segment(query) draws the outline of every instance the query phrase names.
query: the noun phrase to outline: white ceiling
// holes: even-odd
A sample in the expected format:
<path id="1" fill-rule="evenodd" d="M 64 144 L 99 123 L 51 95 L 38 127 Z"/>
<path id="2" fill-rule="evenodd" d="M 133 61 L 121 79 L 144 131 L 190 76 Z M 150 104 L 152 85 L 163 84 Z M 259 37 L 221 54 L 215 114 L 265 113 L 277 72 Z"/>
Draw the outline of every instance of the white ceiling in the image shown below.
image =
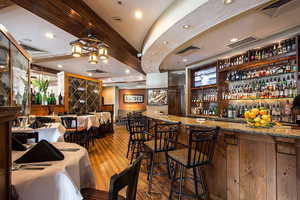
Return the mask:
<path id="1" fill-rule="evenodd" d="M 85 3 L 91 8 L 103 19 L 109 24 L 124 38 L 133 46 L 139 51 L 141 51 L 143 44 L 144 39 L 152 25 L 168 6 L 175 1 L 173 0 L 122 0 L 122 5 L 118 4 L 118 0 L 84 0 Z M 139 20 L 135 18 L 134 13 L 136 10 L 143 11 L 143 18 Z M 116 21 L 111 18 L 116 16 L 121 18 L 121 21 Z"/>
<path id="2" fill-rule="evenodd" d="M 140 73 L 135 71 L 131 68 L 115 59 L 110 58 L 108 62 L 109 63 L 98 62 L 98 64 L 89 64 L 88 61 L 88 57 L 80 57 L 78 58 L 65 59 L 59 60 L 46 62 L 42 62 L 36 63 L 39 65 L 59 70 L 62 70 L 62 69 L 57 66 L 59 64 L 63 65 L 63 72 L 64 71 L 71 73 L 73 73 L 76 71 L 77 74 L 80 74 L 85 76 L 89 76 L 88 70 L 97 70 L 95 69 L 101 70 L 108 73 L 92 73 L 92 77 L 94 78 L 98 78 L 103 79 L 109 77 L 109 78 L 114 77 L 123 77 L 124 81 L 128 79 L 126 77 L 132 76 L 136 76 L 137 78 L 141 77 L 145 77 L 140 74 Z M 127 75 L 126 70 L 130 70 L 128 74 Z"/>
<path id="3" fill-rule="evenodd" d="M 300 25 L 300 1 L 295 1 L 294 3 L 288 4 L 272 17 L 265 14 L 258 10 L 254 10 L 223 23 L 199 35 L 178 48 L 166 57 L 160 67 L 161 70 L 178 69 L 183 68 L 190 63 L 198 61 L 232 50 L 232 49 L 227 46 L 232 38 L 244 39 L 251 36 L 255 37 L 258 39 L 262 39 L 283 31 Z M 184 48 L 185 48 L 191 45 L 200 47 L 200 50 L 181 55 L 176 55 L 175 53 Z M 187 59 L 187 62 L 183 62 L 183 59 Z"/>
<path id="4" fill-rule="evenodd" d="M 48 56 L 62 55 L 70 52 L 70 47 L 69 42 L 76 39 L 75 37 L 43 19 L 20 7 L 15 5 L 0 10 L 0 24 L 3 24 L 17 41 L 20 41 L 25 44 L 43 50 L 47 51 L 46 53 L 34 54 L 31 52 L 29 52 L 33 58 L 43 57 Z M 46 32 L 50 32 L 55 35 L 55 39 L 49 39 L 45 37 Z M 29 42 L 25 40 L 33 40 Z"/>
<path id="5" fill-rule="evenodd" d="M 1 10 L 0 15 L 0 24 L 4 25 L 17 41 L 20 41 L 25 44 L 46 51 L 45 53 L 37 53 L 29 52 L 33 59 L 32 61 L 43 58 L 50 58 L 58 56 L 67 55 L 71 54 L 70 42 L 76 39 L 74 36 L 64 31 L 50 23 L 37 16 L 18 6 L 14 5 Z M 101 74 L 92 74 L 93 77 L 102 79 L 108 77 L 117 78 L 119 81 L 126 80 L 132 81 L 141 79 L 145 77 L 128 66 L 111 57 L 109 58 L 109 62 L 106 64 L 101 62 L 95 65 L 88 64 L 88 57 L 80 57 L 82 58 L 60 59 L 47 62 L 41 62 L 35 63 L 42 66 L 73 73 L 88 76 L 87 70 L 94 69 L 99 69 L 109 73 Z M 48 31 L 55 35 L 54 39 L 48 39 L 45 35 Z M 63 68 L 57 68 L 58 63 L 59 64 L 63 65 Z M 130 72 L 126 74 L 126 70 L 130 70 Z"/>
<path id="6" fill-rule="evenodd" d="M 225 5 L 222 0 L 210 0 L 205 3 L 201 5 L 187 15 L 182 19 L 178 21 L 175 25 L 170 28 L 158 37 L 155 42 L 154 42 L 143 52 L 142 63 L 143 70 L 147 73 L 152 72 L 159 72 L 161 64 L 166 57 L 181 45 L 200 34 L 202 34 L 206 31 L 210 29 L 223 22 L 232 18 L 271 1 L 272 0 L 234 0 L 230 5 Z M 184 29 L 183 26 L 186 25 L 190 25 L 190 29 Z M 193 0 L 186 0 L 189 1 L 193 4 Z M 155 31 L 150 31 L 154 34 L 155 34 Z M 160 22 L 159 18 L 156 23 Z"/>

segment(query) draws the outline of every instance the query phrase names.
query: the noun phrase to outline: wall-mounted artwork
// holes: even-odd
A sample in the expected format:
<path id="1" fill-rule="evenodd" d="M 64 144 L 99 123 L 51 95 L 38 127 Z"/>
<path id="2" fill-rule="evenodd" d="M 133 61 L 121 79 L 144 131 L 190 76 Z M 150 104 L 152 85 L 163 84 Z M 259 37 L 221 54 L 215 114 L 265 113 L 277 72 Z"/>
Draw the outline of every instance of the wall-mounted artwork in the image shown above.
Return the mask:
<path id="1" fill-rule="evenodd" d="M 138 94 L 124 94 L 123 97 L 123 103 L 144 103 L 144 95 Z"/>
<path id="2" fill-rule="evenodd" d="M 168 103 L 168 89 L 164 88 L 159 88 L 161 89 L 148 89 L 148 105 L 167 105 Z"/>

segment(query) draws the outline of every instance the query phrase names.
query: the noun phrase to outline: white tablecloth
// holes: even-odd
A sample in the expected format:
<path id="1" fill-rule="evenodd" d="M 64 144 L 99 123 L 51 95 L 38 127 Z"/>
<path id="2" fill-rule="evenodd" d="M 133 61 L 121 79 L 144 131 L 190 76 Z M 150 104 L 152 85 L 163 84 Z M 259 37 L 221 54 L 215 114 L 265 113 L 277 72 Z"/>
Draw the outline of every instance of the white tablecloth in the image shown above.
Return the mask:
<path id="1" fill-rule="evenodd" d="M 85 115 L 81 116 L 73 115 L 65 115 L 63 116 L 59 116 L 60 118 L 63 117 L 76 117 L 77 119 L 78 127 L 82 127 L 87 129 L 88 130 L 92 127 L 99 127 L 99 121 L 95 115 Z M 72 127 L 74 127 L 77 125 L 74 123 L 73 122 Z"/>
<path id="2" fill-rule="evenodd" d="M 96 112 L 98 113 L 93 113 L 99 120 L 100 118 L 100 123 L 106 123 L 111 121 L 111 113 L 109 112 Z"/>
<path id="3" fill-rule="evenodd" d="M 14 127 L 12 128 L 12 132 L 39 132 L 39 141 L 45 139 L 43 140 L 47 140 L 49 142 L 62 142 L 64 141 L 64 137 L 63 136 L 66 131 L 66 130 L 62 124 L 60 123 L 52 123 L 50 124 L 45 124 L 48 126 L 42 128 L 34 129 L 28 127 L 24 128 L 18 127 Z"/>
<path id="4" fill-rule="evenodd" d="M 81 150 L 74 152 L 62 152 L 65 157 L 63 161 L 45 162 L 46 163 L 52 163 L 52 166 L 49 166 L 42 170 L 20 170 L 12 172 L 12 183 L 15 187 L 20 200 L 81 200 L 82 198 L 80 193 L 80 189 L 88 187 L 91 188 L 95 188 L 95 181 L 87 151 L 78 145 L 69 143 L 53 143 L 58 148 L 78 148 Z M 25 153 L 12 151 L 12 158 L 13 161 Z"/>

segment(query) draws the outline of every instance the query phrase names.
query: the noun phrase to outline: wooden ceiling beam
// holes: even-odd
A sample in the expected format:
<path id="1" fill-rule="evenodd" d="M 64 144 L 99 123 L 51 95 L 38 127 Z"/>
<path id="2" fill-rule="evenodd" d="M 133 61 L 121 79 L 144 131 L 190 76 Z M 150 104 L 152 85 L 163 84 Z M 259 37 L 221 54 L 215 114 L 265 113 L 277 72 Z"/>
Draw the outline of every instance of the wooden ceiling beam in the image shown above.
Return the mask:
<path id="1" fill-rule="evenodd" d="M 15 4 L 13 3 L 15 2 L 13 2 L 9 0 L 0 0 L 0 10 L 10 6 Z"/>
<path id="2" fill-rule="evenodd" d="M 86 37 L 88 33 L 92 33 L 99 39 L 103 41 L 110 46 L 109 51 L 109 55 L 138 71 L 145 74 L 141 67 L 141 60 L 137 57 L 138 51 L 132 46 L 117 32 L 108 24 L 101 18 L 89 7 L 81 0 L 11 0 L 12 1 L 22 7 L 53 24 L 71 34 L 77 37 Z"/>

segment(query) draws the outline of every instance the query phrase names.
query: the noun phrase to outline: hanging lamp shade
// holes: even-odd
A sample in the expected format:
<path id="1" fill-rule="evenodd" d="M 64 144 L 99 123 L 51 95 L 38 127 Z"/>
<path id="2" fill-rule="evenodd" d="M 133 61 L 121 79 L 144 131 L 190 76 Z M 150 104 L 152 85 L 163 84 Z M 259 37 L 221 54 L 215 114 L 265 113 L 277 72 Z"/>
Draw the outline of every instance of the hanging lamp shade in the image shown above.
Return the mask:
<path id="1" fill-rule="evenodd" d="M 76 57 L 80 57 L 82 53 L 82 48 L 80 44 L 78 43 L 74 43 L 72 46 L 72 56 Z"/>
<path id="2" fill-rule="evenodd" d="M 97 52 L 91 52 L 89 56 L 89 63 L 92 64 L 97 64 L 98 62 L 98 57 Z"/>
<path id="3" fill-rule="evenodd" d="M 107 46 L 101 45 L 98 50 L 98 53 L 100 60 L 107 60 L 108 58 L 108 48 L 106 47 Z"/>

